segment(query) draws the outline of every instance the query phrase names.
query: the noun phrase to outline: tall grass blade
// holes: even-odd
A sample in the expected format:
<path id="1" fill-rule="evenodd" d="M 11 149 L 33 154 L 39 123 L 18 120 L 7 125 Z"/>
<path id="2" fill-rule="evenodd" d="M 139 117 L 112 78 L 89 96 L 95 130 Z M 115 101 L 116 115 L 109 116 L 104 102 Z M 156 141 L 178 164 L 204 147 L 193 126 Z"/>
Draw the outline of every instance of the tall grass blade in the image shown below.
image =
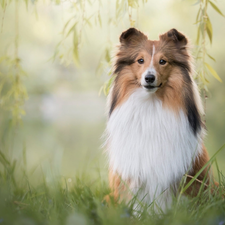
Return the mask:
<path id="1" fill-rule="evenodd" d="M 222 151 L 225 146 L 225 143 L 211 158 L 196 174 L 188 183 L 181 191 L 181 193 L 184 193 L 191 185 L 203 171 L 212 161 L 213 163 L 213 161 L 219 152 Z"/>

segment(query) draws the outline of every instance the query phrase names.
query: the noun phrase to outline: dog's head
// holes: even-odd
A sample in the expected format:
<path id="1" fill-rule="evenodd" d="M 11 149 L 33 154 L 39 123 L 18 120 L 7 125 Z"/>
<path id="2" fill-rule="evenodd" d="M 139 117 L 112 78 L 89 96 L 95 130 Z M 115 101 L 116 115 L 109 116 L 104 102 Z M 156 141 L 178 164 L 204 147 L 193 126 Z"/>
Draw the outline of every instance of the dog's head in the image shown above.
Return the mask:
<path id="1" fill-rule="evenodd" d="M 134 28 L 130 28 L 122 33 L 120 37 L 120 41 L 119 52 L 118 50 L 115 66 L 115 73 L 122 76 L 126 74 L 127 78 L 126 80 L 130 83 L 136 83 L 137 86 L 141 86 L 146 90 L 153 93 L 167 85 L 169 79 L 173 79 L 172 76 L 175 75 L 177 70 L 182 70 L 187 72 L 183 73 L 188 77 L 182 79 L 188 79 L 189 73 L 191 69 L 190 67 L 189 60 L 190 57 L 187 50 L 188 40 L 183 34 L 179 32 L 175 29 L 172 29 L 165 33 L 159 36 L 159 40 L 148 40 L 147 36 L 141 32 Z"/>

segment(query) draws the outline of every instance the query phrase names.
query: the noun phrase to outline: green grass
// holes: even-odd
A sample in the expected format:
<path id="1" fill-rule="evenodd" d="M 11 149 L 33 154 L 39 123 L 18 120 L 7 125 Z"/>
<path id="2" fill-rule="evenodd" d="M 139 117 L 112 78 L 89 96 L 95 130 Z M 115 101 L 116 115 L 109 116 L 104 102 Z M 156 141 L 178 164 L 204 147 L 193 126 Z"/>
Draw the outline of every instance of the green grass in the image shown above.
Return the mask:
<path id="1" fill-rule="evenodd" d="M 98 224 L 103 225 L 118 224 L 166 224 L 189 224 L 193 225 L 202 224 L 212 224 L 221 225 L 225 224 L 225 203 L 221 193 L 224 191 L 220 187 L 216 195 L 212 195 L 210 190 L 202 191 L 196 198 L 174 198 L 173 204 L 170 210 L 156 214 L 153 209 L 153 204 L 149 206 L 143 205 L 141 211 L 135 212 L 132 208 L 132 201 L 129 205 L 124 203 L 116 204 L 112 203 L 108 205 L 103 201 L 105 195 L 109 194 L 110 191 L 108 187 L 107 182 L 96 173 L 97 179 L 86 175 L 81 175 L 70 180 L 60 177 L 56 177 L 47 183 L 45 175 L 37 177 L 39 185 L 32 185 L 28 178 L 26 170 L 14 162 L 10 162 L 1 151 L 0 156 L 0 224 L 17 224 L 21 225 L 34 224 L 50 224 L 55 225 L 59 224 L 72 225 Z M 221 186 L 224 186 L 225 177 L 219 172 L 220 182 Z"/>

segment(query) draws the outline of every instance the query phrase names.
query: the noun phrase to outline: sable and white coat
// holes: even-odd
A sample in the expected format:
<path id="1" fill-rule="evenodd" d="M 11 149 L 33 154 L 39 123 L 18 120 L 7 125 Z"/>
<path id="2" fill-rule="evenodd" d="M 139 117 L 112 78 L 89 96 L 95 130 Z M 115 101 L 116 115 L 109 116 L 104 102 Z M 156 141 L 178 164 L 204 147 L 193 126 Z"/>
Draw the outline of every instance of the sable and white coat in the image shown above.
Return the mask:
<path id="1" fill-rule="evenodd" d="M 106 130 L 106 143 L 109 160 L 110 176 L 110 185 L 112 189 L 114 197 L 129 200 L 135 195 L 141 200 L 149 204 L 156 199 L 156 203 L 164 210 L 170 203 L 172 194 L 176 193 L 179 183 L 186 172 L 193 176 L 208 160 L 208 155 L 204 147 L 202 142 L 204 131 L 201 120 L 202 106 L 199 93 L 196 85 L 191 76 L 191 58 L 187 46 L 187 38 L 182 34 L 174 29 L 160 36 L 160 41 L 150 41 L 143 33 L 133 28 L 131 28 L 120 35 L 120 44 L 115 63 L 115 80 L 109 95 L 109 117 Z M 194 188 L 189 188 L 188 193 L 196 194 L 200 185 L 196 183 Z M 147 74 L 151 74 L 154 78 L 149 84 L 146 78 Z M 201 180 L 205 176 L 206 170 L 199 177 Z"/>

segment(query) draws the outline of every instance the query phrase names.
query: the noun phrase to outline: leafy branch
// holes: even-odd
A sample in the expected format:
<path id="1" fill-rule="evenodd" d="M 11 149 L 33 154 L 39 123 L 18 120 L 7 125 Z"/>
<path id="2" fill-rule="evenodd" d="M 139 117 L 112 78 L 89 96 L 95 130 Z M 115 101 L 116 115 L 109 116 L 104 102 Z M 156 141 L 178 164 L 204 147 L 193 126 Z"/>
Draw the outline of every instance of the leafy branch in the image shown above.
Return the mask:
<path id="1" fill-rule="evenodd" d="M 209 83 L 207 76 L 211 75 L 215 78 L 220 82 L 222 82 L 221 78 L 219 76 L 212 66 L 206 62 L 206 57 L 214 61 L 216 60 L 208 53 L 206 46 L 207 44 L 207 38 L 211 45 L 212 44 L 213 36 L 213 30 L 211 22 L 209 16 L 207 12 L 209 4 L 218 14 L 219 14 L 224 17 L 223 13 L 220 10 L 211 0 L 198 0 L 196 4 L 199 4 L 199 9 L 197 15 L 195 25 L 196 23 L 198 27 L 197 32 L 196 44 L 197 46 L 196 51 L 197 71 L 197 75 L 196 79 L 198 80 L 198 84 L 199 88 L 203 90 L 204 100 L 204 108 L 206 111 L 206 106 L 207 92 L 208 90 L 207 86 Z"/>
<path id="2" fill-rule="evenodd" d="M 22 81 L 22 77 L 26 75 L 20 63 L 20 59 L 18 54 L 19 32 L 19 17 L 18 0 L 15 0 L 15 28 L 14 51 L 14 56 L 3 55 L 0 59 L 0 64 L 4 64 L 8 66 L 6 70 L 0 72 L 0 106 L 5 110 L 11 112 L 12 116 L 12 120 L 15 125 L 21 121 L 21 116 L 25 114 L 23 107 L 24 103 L 27 98 L 27 94 L 26 89 Z M 4 0 L 2 6 L 4 11 L 8 2 Z"/>

